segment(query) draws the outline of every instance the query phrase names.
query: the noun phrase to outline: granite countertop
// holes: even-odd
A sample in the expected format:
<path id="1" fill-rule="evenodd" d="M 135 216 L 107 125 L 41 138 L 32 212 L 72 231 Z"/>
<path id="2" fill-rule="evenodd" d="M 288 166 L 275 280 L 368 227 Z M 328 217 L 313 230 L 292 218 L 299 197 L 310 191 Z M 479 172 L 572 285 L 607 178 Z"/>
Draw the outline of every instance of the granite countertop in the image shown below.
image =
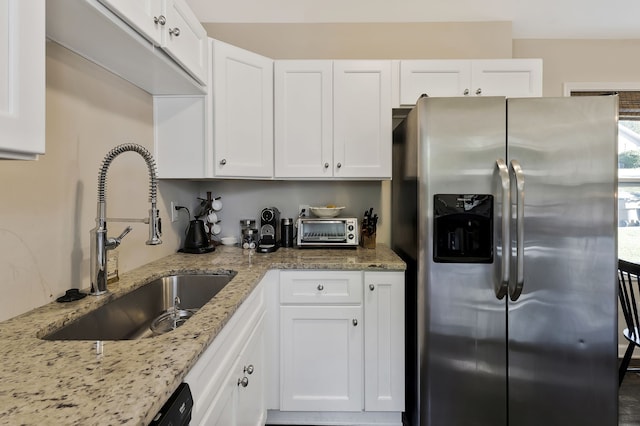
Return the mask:
<path id="1" fill-rule="evenodd" d="M 0 323 L 0 424 L 20 425 L 64 424 L 147 424 L 177 387 L 197 360 L 269 269 L 405 270 L 405 263 L 387 247 L 379 244 L 376 249 L 282 249 L 270 254 L 252 254 L 237 247 L 219 246 L 215 252 L 201 255 L 177 254 L 168 256 L 121 275 L 119 282 L 108 285 L 110 293 L 100 296 L 90 296 L 76 302 L 64 303 L 53 302 L 19 316 Z M 163 335 L 139 340 L 104 341 L 99 352 L 94 341 L 44 341 L 41 337 L 99 306 L 156 278 L 182 272 L 210 272 L 228 268 L 239 272 L 233 280 L 181 327 Z"/>

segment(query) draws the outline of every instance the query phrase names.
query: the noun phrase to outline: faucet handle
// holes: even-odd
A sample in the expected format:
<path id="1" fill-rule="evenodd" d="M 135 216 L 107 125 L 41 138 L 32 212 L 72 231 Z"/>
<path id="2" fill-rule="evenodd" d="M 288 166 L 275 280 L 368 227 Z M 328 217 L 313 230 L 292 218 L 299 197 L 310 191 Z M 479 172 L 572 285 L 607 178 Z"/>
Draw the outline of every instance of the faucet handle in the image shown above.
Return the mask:
<path id="1" fill-rule="evenodd" d="M 116 245 L 116 246 L 120 244 L 122 240 L 132 229 L 132 227 L 131 226 L 127 226 L 120 235 L 116 238 L 115 237 Z"/>
<path id="2" fill-rule="evenodd" d="M 127 226 L 124 230 L 118 237 L 114 238 L 107 238 L 105 245 L 105 249 L 109 250 L 117 248 L 120 244 L 123 238 L 132 230 L 132 226 Z"/>

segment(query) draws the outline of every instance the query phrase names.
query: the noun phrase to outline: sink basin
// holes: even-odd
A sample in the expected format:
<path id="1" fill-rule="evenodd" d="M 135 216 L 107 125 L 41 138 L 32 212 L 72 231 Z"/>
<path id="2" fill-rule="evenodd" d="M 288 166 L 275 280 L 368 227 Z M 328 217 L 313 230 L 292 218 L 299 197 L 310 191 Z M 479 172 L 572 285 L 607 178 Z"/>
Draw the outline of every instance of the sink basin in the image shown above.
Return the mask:
<path id="1" fill-rule="evenodd" d="M 194 311 L 201 307 L 222 290 L 235 275 L 236 271 L 225 271 L 220 273 L 210 274 L 192 274 L 172 275 L 156 279 L 131 292 L 108 303 L 53 332 L 42 338 L 46 340 L 131 340 L 149 337 L 159 334 L 157 330 L 152 331 L 151 326 L 154 320 L 175 312 Z M 179 296 L 179 311 L 174 310 L 174 302 Z M 174 328 L 188 320 L 183 318 L 176 322 Z M 162 327 L 166 331 L 171 331 L 172 328 Z"/>

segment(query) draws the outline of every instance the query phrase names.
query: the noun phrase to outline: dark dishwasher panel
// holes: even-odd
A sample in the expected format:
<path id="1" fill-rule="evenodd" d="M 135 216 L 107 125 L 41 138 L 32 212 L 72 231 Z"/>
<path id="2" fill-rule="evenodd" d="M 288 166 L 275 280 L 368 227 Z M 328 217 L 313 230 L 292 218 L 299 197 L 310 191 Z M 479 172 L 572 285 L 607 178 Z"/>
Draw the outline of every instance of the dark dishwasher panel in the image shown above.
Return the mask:
<path id="1" fill-rule="evenodd" d="M 150 423 L 150 425 L 167 426 L 184 426 L 189 425 L 193 407 L 193 399 L 188 383 L 182 383 L 172 395 Z"/>

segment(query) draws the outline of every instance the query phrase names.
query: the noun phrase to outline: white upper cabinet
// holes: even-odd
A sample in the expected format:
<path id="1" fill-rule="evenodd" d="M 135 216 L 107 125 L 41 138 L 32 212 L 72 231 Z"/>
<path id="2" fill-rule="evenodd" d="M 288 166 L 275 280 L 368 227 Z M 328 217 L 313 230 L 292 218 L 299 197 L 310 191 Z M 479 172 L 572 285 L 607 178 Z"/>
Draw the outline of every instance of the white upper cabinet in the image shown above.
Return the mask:
<path id="1" fill-rule="evenodd" d="M 207 34 L 195 15 L 184 0 L 144 0 L 140 1 L 122 0 L 98 0 L 110 9 L 155 45 L 164 49 L 166 53 L 179 63 L 195 78 L 202 84 L 206 84 L 207 78 Z"/>
<path id="2" fill-rule="evenodd" d="M 467 60 L 402 60 L 400 64 L 400 104 L 405 105 L 414 105 L 419 97 L 423 94 L 433 97 L 443 97 L 462 96 L 469 91 L 471 76 L 471 62 Z"/>
<path id="3" fill-rule="evenodd" d="M 406 106 L 415 105 L 417 99 L 423 94 L 433 97 L 479 96 L 537 97 L 542 95 L 542 59 L 494 59 L 490 60 L 399 60 L 399 104 Z"/>
<path id="4" fill-rule="evenodd" d="M 246 50 L 213 39 L 213 65 L 212 69 L 213 89 L 210 93 L 213 104 L 213 117 L 214 173 L 216 177 L 256 178 L 272 178 L 273 171 L 273 60 Z"/>
<path id="5" fill-rule="evenodd" d="M 4 41 L 0 46 L 0 158 L 9 159 L 34 160 L 45 151 L 45 4 L 39 0 L 0 0 L 0 38 Z"/>
<path id="6" fill-rule="evenodd" d="M 98 0 L 120 17 L 142 35 L 154 44 L 159 46 L 162 41 L 162 32 L 163 28 L 160 24 L 162 20 L 162 0 L 139 0 L 135 1 L 127 0 Z"/>
<path id="7" fill-rule="evenodd" d="M 206 32 L 184 0 L 46 0 L 46 31 L 49 38 L 121 77 L 153 95 L 193 95 L 206 93 L 208 52 Z"/>
<path id="8" fill-rule="evenodd" d="M 276 178 L 385 179 L 390 177 L 391 169 L 391 61 L 342 60 L 338 61 L 318 60 L 288 60 L 275 62 L 275 174 Z"/>
<path id="9" fill-rule="evenodd" d="M 281 60 L 275 62 L 274 69 L 275 162 L 275 176 L 281 178 L 297 178 L 301 177 L 318 178 L 331 178 L 333 174 L 333 76 L 332 61 L 324 60 Z"/>
<path id="10" fill-rule="evenodd" d="M 392 128 L 391 77 L 391 61 L 356 61 L 342 60 L 334 62 L 334 176 L 344 178 L 391 178 Z"/>
<path id="11" fill-rule="evenodd" d="M 472 75 L 471 79 L 472 85 L 471 89 L 475 95 L 492 96 L 523 97 L 542 97 L 542 59 L 506 59 L 504 60 L 476 60 L 472 62 Z"/>
<path id="12" fill-rule="evenodd" d="M 195 78 L 202 84 L 207 84 L 207 68 L 208 62 L 207 58 L 208 40 L 206 31 L 200 23 L 197 18 L 184 0 L 164 0 L 162 12 L 166 19 L 166 24 L 162 24 L 162 48 L 174 59 L 179 63 Z"/>

